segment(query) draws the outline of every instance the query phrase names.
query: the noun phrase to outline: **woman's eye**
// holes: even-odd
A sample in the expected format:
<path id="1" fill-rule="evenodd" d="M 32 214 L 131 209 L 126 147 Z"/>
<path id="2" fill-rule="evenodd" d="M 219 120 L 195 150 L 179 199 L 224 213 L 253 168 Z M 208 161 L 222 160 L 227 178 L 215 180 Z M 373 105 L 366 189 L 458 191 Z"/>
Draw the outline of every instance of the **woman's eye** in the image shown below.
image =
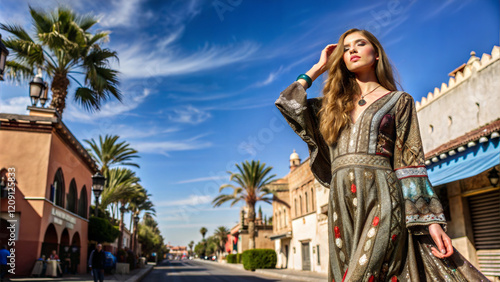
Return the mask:
<path id="1" fill-rule="evenodd" d="M 360 42 L 359 41 L 358 46 L 363 46 L 367 44 L 364 42 Z"/>
<path id="2" fill-rule="evenodd" d="M 344 48 L 344 52 L 348 51 L 350 49 L 348 48 Z"/>

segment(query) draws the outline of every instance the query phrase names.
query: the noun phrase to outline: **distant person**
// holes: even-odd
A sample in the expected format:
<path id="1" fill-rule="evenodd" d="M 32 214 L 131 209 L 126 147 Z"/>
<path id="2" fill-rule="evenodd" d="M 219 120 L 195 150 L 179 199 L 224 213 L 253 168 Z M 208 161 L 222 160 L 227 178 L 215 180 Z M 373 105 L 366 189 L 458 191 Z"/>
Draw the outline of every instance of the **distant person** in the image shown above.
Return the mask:
<path id="1" fill-rule="evenodd" d="M 10 256 L 10 253 L 6 245 L 2 245 L 2 247 L 0 250 L 0 270 L 1 270 L 0 274 L 0 278 L 2 282 L 4 281 L 4 278 L 5 276 L 8 272 L 8 264 L 7 266 L 8 258 L 6 257 Z"/>
<path id="2" fill-rule="evenodd" d="M 102 248 L 102 244 L 97 244 L 96 249 L 91 252 L 89 259 L 89 266 L 91 269 L 94 278 L 94 282 L 102 282 L 104 279 L 104 274 L 105 262 L 106 256 L 105 258 L 105 253 Z"/>
<path id="3" fill-rule="evenodd" d="M 53 250 L 50 256 L 49 257 L 50 260 L 54 260 L 59 261 L 60 259 L 58 255 L 57 254 L 56 250 Z"/>

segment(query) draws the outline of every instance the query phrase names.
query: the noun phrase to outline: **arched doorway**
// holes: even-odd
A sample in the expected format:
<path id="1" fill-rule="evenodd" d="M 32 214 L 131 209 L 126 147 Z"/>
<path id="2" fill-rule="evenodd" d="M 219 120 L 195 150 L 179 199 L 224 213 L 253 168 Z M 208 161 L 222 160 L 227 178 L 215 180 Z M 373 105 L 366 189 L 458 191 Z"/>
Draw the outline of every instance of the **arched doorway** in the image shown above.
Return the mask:
<path id="1" fill-rule="evenodd" d="M 41 255 L 45 255 L 48 258 L 53 250 L 58 250 L 58 237 L 57 232 L 54 225 L 51 222 L 47 228 L 45 233 L 44 240 L 42 243 L 42 248 Z"/>
<path id="2" fill-rule="evenodd" d="M 67 228 L 65 228 L 62 233 L 61 238 L 61 240 L 59 246 L 60 246 L 59 251 L 59 256 L 61 260 L 64 258 L 66 258 L 66 256 L 70 251 L 70 240 L 69 233 Z"/>
<path id="3" fill-rule="evenodd" d="M 80 263 L 80 258 L 81 254 L 80 249 L 81 251 L 81 246 L 80 237 L 78 232 L 75 232 L 72 239 L 71 244 L 71 251 L 70 255 L 71 263 L 71 273 L 76 274 L 77 272 L 78 266 Z"/>
<path id="4" fill-rule="evenodd" d="M 7 228 L 7 227 L 11 225 L 4 219 L 0 219 L 0 246 L 6 244 L 8 244 L 8 240 L 10 233 Z"/>

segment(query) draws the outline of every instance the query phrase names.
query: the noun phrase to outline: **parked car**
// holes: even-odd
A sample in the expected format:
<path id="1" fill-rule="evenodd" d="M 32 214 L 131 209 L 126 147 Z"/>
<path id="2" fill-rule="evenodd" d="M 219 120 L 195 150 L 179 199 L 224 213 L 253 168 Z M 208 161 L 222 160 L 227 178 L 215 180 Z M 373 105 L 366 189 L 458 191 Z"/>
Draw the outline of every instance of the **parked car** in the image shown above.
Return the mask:
<path id="1" fill-rule="evenodd" d="M 105 271 L 108 273 L 114 272 L 116 265 L 117 260 L 115 256 L 111 253 L 107 251 L 105 251 L 105 258 L 106 256 L 105 265 Z"/>

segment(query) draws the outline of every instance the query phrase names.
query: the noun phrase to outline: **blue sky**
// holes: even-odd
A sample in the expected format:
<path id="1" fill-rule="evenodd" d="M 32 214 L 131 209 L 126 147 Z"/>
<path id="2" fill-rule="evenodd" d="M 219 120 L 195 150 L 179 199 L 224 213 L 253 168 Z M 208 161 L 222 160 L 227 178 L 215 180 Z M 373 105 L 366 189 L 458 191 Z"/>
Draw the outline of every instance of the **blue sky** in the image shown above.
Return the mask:
<path id="1" fill-rule="evenodd" d="M 307 147 L 284 122 L 274 104 L 280 92 L 318 61 L 321 50 L 328 44 L 335 43 L 344 31 L 353 27 L 368 29 L 378 37 L 399 74 L 402 88 L 418 101 L 430 91 L 448 81 L 448 73 L 468 60 L 470 52 L 474 50 L 478 56 L 490 52 L 494 45 L 499 45 L 500 1 L 486 0 L 435 1 L 413 0 L 370 1 L 215 0 L 163 1 L 125 0 L 98 1 L 94 0 L 54 1 L 0 0 L 0 22 L 14 22 L 29 27 L 28 4 L 52 10 L 59 2 L 81 13 L 93 13 L 101 18 L 97 29 L 111 31 L 110 40 L 104 45 L 118 52 L 120 62 L 114 66 L 121 72 L 121 90 L 125 96 L 124 103 L 109 101 L 99 113 L 87 113 L 72 101 L 72 87 L 62 119 L 80 141 L 108 134 L 119 135 L 140 152 L 138 174 L 144 187 L 152 194 L 161 230 L 167 242 L 177 245 L 185 245 L 193 239 L 196 243 L 202 238 L 198 230 L 205 225 L 210 236 L 216 227 L 223 225 L 230 228 L 237 222 L 239 206 L 212 208 L 210 202 L 218 193 L 218 187 L 228 181 L 227 170 L 234 171 L 236 162 L 257 159 L 273 167 L 273 172 L 280 178 L 289 171 L 289 156 L 295 148 L 303 160 L 308 156 Z M 28 85 L 3 82 L 0 86 L 0 112 L 25 114 L 28 103 Z M 310 97 L 320 96 L 320 84 L 317 80 L 308 91 Z M 271 215 L 272 207 L 263 203 L 264 214 Z"/>

